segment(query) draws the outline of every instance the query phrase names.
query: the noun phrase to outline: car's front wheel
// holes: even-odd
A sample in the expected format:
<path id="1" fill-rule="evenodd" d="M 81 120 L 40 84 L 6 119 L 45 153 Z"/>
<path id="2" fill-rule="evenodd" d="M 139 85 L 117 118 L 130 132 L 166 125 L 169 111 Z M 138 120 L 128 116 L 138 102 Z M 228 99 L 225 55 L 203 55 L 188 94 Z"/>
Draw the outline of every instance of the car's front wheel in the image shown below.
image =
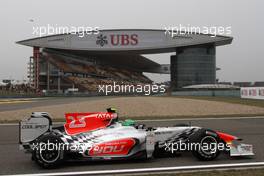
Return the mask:
<path id="1" fill-rule="evenodd" d="M 195 142 L 200 145 L 196 145 L 199 146 L 194 150 L 193 151 L 193 155 L 200 160 L 205 161 L 210 161 L 215 159 L 219 156 L 220 152 L 219 147 L 220 139 L 216 133 L 212 131 L 202 130 L 204 131 L 200 131 L 200 134 L 196 136 L 196 138 Z"/>

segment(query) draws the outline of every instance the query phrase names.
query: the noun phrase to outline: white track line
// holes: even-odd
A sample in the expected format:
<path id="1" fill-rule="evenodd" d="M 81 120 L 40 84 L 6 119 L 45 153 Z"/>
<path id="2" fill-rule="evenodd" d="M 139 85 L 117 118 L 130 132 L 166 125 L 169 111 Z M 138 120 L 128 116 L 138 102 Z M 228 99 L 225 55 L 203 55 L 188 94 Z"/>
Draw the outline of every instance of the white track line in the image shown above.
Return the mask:
<path id="1" fill-rule="evenodd" d="M 18 123 L 0 123 L 0 126 L 16 126 L 17 125 L 18 127 Z"/>
<path id="2" fill-rule="evenodd" d="M 252 162 L 250 163 L 242 163 L 228 164 L 224 164 L 204 165 L 199 165 L 187 166 L 171 167 L 167 167 L 147 168 L 130 169 L 112 170 L 106 170 L 92 171 L 88 171 L 68 172 L 59 172 L 49 173 L 29 174 L 20 174 L 14 176 L 51 176 L 70 175 L 86 175 L 105 174 L 120 174 L 124 173 L 128 174 L 129 173 L 148 172 L 152 172 L 169 171 L 191 170 L 212 169 L 231 168 L 242 167 L 249 167 L 260 166 L 264 166 L 264 162 Z"/>
<path id="3" fill-rule="evenodd" d="M 211 120 L 228 120 L 245 119 L 264 119 L 264 116 L 257 116 L 253 117 L 223 117 L 201 118 L 187 118 L 171 119 L 159 119 L 145 120 L 141 119 L 143 120 L 136 120 L 134 121 L 145 122 L 155 122 L 172 121 L 194 121 Z M 0 123 L 0 126 L 11 126 L 18 125 L 18 123 Z M 66 122 L 53 122 L 53 124 L 61 124 Z"/>

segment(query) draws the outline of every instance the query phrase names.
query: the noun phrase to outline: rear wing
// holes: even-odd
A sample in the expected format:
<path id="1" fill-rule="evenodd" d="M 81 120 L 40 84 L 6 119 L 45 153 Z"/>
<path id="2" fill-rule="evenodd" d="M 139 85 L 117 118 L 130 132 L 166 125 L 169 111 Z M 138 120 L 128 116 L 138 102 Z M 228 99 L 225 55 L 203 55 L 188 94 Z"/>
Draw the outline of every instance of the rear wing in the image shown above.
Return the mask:
<path id="1" fill-rule="evenodd" d="M 19 143 L 23 145 L 28 144 L 32 142 L 40 136 L 45 133 L 52 130 L 52 121 L 48 113 L 44 112 L 33 112 L 30 117 L 31 118 L 25 119 L 19 122 Z"/>

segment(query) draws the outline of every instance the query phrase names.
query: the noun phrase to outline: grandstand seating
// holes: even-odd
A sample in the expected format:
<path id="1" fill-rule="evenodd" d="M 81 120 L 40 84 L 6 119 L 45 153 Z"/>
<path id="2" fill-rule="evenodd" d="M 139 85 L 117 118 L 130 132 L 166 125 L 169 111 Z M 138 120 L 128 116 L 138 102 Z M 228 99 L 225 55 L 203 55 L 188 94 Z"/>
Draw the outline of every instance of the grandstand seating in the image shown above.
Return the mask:
<path id="1" fill-rule="evenodd" d="M 101 66 L 103 65 L 87 65 L 80 63 L 69 61 L 61 57 L 56 55 L 56 56 L 49 57 L 49 61 L 56 67 L 65 73 L 71 73 L 71 75 L 64 77 L 65 81 L 72 83 L 81 90 L 91 92 L 96 92 L 98 88 L 98 85 L 107 85 L 112 84 L 115 82 L 118 84 L 129 84 L 127 85 L 136 84 L 148 84 L 153 82 L 141 73 L 134 71 L 125 69 L 117 68 L 108 65 Z M 69 74 L 64 74 L 67 75 Z"/>

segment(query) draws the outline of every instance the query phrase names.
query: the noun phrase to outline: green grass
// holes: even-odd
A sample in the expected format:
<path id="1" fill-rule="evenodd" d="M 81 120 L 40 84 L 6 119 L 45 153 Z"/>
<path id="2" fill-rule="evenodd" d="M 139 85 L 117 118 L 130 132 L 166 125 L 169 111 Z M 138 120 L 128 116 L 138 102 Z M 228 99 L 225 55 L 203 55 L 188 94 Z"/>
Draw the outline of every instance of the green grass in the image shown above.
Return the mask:
<path id="1" fill-rule="evenodd" d="M 264 108 L 264 100 L 247 99 L 243 99 L 235 97 L 215 97 L 199 96 L 175 96 L 173 97 L 178 98 L 195 99 L 201 100 L 216 101 L 225 102 L 227 103 L 240 104 L 244 105 L 255 106 Z"/>

